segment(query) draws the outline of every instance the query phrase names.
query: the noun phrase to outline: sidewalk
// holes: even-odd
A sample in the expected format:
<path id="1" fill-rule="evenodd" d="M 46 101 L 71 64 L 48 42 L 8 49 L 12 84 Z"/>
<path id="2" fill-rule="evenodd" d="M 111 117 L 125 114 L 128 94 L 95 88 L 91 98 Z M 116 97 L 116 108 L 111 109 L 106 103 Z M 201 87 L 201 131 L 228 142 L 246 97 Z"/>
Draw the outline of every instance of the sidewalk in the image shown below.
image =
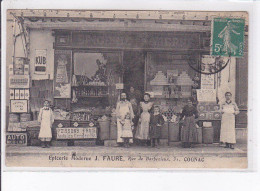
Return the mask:
<path id="1" fill-rule="evenodd" d="M 25 147 L 17 146 L 10 146 L 6 147 L 6 156 L 9 157 L 13 156 L 34 155 L 39 155 L 62 154 L 67 154 L 73 152 L 84 154 L 104 154 L 102 155 L 109 154 L 124 154 L 133 155 L 140 154 L 144 155 L 157 154 L 173 154 L 176 156 L 182 156 L 186 155 L 193 156 L 193 155 L 198 156 L 206 156 L 229 157 L 247 157 L 247 148 L 246 144 L 236 144 L 234 150 L 225 148 L 221 145 L 217 144 L 207 144 L 209 145 L 204 144 L 196 145 L 195 148 L 182 148 L 180 143 L 176 143 L 175 145 L 171 146 L 161 146 L 159 149 L 155 148 L 140 146 L 133 146 L 129 148 L 119 147 L 92 146 L 86 147 L 66 146 L 68 147 L 58 147 L 44 148 L 32 146 L 23 146 Z"/>

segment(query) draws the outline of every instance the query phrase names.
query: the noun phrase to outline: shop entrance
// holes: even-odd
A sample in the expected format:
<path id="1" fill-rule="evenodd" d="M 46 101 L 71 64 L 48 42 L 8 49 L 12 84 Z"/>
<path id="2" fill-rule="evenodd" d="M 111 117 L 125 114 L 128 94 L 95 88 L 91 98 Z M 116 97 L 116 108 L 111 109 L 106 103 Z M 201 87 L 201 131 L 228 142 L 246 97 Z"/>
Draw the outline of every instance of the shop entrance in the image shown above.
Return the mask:
<path id="1" fill-rule="evenodd" d="M 144 78 L 145 58 L 145 53 L 141 51 L 125 51 L 123 56 L 123 60 L 124 72 L 123 77 L 124 89 L 128 92 L 131 86 L 135 88 L 140 94 L 143 94 L 144 92 Z"/>

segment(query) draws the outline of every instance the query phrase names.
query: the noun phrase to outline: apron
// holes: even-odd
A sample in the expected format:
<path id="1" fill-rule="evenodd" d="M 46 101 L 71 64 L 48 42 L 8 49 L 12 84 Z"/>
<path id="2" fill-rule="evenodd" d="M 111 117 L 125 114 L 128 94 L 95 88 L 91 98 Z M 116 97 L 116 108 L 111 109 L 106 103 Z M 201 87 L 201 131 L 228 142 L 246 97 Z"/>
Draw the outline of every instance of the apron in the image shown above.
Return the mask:
<path id="1" fill-rule="evenodd" d="M 47 110 L 42 110 L 41 123 L 40 131 L 39 135 L 39 139 L 44 140 L 42 139 L 46 139 L 46 141 L 50 141 L 52 137 L 52 133 L 51 128 L 52 124 L 51 119 L 51 109 Z"/>
<path id="2" fill-rule="evenodd" d="M 149 140 L 149 131 L 150 119 L 150 115 L 149 111 L 152 107 L 154 105 L 150 102 L 148 103 L 144 103 L 142 102 L 140 103 L 143 111 L 140 117 L 139 123 L 137 129 L 135 136 L 136 139 L 143 140 Z"/>
<path id="3" fill-rule="evenodd" d="M 234 105 L 232 104 L 224 104 L 223 107 L 222 111 L 223 111 L 221 123 L 220 140 L 220 142 L 227 143 L 235 144 L 236 143 L 235 128 L 235 116 L 234 111 L 235 113 Z"/>

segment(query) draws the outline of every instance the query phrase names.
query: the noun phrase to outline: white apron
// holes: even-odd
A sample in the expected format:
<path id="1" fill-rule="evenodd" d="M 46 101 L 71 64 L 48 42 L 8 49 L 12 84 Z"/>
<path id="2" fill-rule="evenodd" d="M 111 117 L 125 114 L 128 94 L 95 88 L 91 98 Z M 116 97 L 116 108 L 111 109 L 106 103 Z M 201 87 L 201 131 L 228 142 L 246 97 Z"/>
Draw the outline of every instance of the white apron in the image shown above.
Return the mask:
<path id="1" fill-rule="evenodd" d="M 41 109 L 39 114 L 39 118 L 38 120 L 41 124 L 39 136 L 39 139 L 46 141 L 50 141 L 52 137 L 52 133 L 51 129 L 53 121 L 54 121 L 53 117 L 53 113 L 51 109 L 47 110 Z"/>
<path id="2" fill-rule="evenodd" d="M 220 142 L 234 144 L 236 143 L 236 139 L 235 124 L 235 114 L 238 114 L 239 112 L 237 107 L 235 103 L 232 103 L 228 104 L 226 103 L 222 105 L 222 112 L 223 112 L 222 116 L 221 125 L 220 138 Z"/>

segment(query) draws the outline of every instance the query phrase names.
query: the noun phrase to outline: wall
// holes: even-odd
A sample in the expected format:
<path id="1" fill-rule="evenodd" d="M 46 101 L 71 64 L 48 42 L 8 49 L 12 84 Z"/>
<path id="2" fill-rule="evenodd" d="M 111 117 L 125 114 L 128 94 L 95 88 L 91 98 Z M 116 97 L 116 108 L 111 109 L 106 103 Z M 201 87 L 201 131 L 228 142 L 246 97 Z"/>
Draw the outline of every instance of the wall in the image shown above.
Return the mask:
<path id="1" fill-rule="evenodd" d="M 53 79 L 54 57 L 54 50 L 53 48 L 54 38 L 52 35 L 52 31 L 50 30 L 38 30 L 32 29 L 29 34 L 30 42 L 30 51 L 28 56 L 30 60 L 30 71 L 31 79 L 33 80 L 46 79 L 50 78 L 51 80 Z M 19 27 L 16 23 L 16 26 L 15 26 L 12 18 L 7 18 L 7 34 L 6 45 L 7 43 L 6 50 L 6 72 L 7 70 L 6 77 L 6 103 L 10 103 L 9 102 L 9 71 L 8 73 L 9 67 L 12 63 L 13 49 L 14 51 L 13 34 L 14 25 L 16 29 L 15 32 L 16 35 L 20 33 Z M 35 53 L 35 49 L 46 49 L 47 51 L 47 74 L 45 75 L 35 75 L 34 72 Z M 15 56 L 18 57 L 25 57 L 23 42 L 21 36 L 20 36 L 16 38 L 15 49 Z M 6 105 L 8 108 L 8 104 Z"/>
<path id="2" fill-rule="evenodd" d="M 225 101 L 225 93 L 228 91 L 232 93 L 232 100 L 235 101 L 236 95 L 235 86 L 236 88 L 236 58 L 231 58 L 231 62 L 228 64 L 226 68 L 221 71 L 221 78 L 220 85 L 218 88 L 218 96 L 220 103 Z"/>

